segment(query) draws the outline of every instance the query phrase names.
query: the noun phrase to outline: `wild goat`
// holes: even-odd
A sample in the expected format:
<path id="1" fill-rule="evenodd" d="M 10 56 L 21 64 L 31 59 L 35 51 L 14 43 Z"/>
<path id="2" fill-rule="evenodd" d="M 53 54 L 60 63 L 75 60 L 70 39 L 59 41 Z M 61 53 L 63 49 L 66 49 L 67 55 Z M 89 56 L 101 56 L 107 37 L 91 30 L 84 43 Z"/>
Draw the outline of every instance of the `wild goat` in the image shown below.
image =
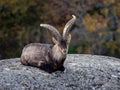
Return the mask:
<path id="1" fill-rule="evenodd" d="M 54 36 L 52 39 L 52 40 L 54 44 L 49 44 L 33 43 L 29 44 L 24 47 L 21 55 L 21 62 L 23 65 L 27 65 L 37 67 L 45 71 L 50 73 L 58 70 L 63 71 L 64 71 L 64 67 L 63 65 L 67 55 L 68 49 L 70 42 L 71 38 L 71 34 L 69 34 L 69 31 L 72 26 L 74 23 L 76 19 L 76 18 L 73 14 L 72 16 L 73 18 L 67 22 L 67 23 L 64 28 L 63 32 L 63 36 L 61 36 L 57 29 L 52 26 L 48 24 L 40 24 L 40 26 L 46 28 L 52 32 Z"/>

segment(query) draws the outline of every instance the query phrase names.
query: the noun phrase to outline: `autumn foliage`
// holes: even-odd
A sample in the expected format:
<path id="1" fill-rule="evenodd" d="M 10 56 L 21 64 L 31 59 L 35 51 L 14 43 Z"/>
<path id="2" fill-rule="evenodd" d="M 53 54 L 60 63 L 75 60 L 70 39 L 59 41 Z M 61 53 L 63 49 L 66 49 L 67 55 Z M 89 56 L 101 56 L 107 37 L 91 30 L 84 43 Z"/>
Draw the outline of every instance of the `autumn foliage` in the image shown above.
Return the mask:
<path id="1" fill-rule="evenodd" d="M 33 42 L 50 43 L 51 41 L 51 32 L 50 32 L 45 29 L 39 27 L 40 22 L 41 23 L 47 23 L 52 25 L 59 29 L 59 30 L 62 35 L 62 31 L 65 24 L 71 17 L 72 14 L 76 14 L 77 20 L 75 24 L 72 28 L 70 32 L 72 35 L 72 39 L 69 51 L 69 53 L 80 53 L 85 54 L 83 53 L 91 54 L 106 55 L 118 57 L 120 58 L 120 26 L 119 28 L 120 22 L 120 1 L 118 0 L 65 0 L 10 0 L 12 1 L 6 0 L 0 0 L 0 59 L 5 58 L 19 57 L 21 53 L 23 47 L 27 44 Z"/>

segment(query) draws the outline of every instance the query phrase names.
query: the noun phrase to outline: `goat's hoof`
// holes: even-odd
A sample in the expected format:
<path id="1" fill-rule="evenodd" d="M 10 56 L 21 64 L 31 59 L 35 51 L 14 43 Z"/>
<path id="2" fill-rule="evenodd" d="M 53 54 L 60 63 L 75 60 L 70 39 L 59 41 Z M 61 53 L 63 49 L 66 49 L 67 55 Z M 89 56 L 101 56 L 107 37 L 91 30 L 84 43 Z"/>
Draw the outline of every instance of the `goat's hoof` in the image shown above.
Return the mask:
<path id="1" fill-rule="evenodd" d="M 65 70 L 64 66 L 63 66 L 59 68 L 60 71 L 64 71 Z"/>

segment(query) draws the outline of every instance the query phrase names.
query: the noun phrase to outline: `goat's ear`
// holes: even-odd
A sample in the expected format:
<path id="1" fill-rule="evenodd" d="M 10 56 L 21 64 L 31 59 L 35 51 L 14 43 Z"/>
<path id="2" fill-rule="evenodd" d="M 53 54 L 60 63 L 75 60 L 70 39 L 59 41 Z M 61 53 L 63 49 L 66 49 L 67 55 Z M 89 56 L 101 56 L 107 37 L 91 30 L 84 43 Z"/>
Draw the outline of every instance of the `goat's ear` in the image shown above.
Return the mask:
<path id="1" fill-rule="evenodd" d="M 52 39 L 53 43 L 58 44 L 59 43 L 53 36 Z"/>
<path id="2" fill-rule="evenodd" d="M 67 37 L 67 44 L 69 44 L 71 40 L 71 35 L 70 33 Z"/>

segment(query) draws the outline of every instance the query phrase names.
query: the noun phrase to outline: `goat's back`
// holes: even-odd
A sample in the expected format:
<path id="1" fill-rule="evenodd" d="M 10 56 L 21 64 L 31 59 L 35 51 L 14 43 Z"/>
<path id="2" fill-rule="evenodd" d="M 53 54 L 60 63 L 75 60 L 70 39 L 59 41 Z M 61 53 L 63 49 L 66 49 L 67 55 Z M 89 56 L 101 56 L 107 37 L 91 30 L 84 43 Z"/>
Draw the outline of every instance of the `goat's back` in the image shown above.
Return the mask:
<path id="1" fill-rule="evenodd" d="M 23 49 L 21 57 L 21 62 L 24 64 L 30 63 L 28 64 L 32 63 L 33 64 L 32 62 L 34 62 L 38 63 L 38 61 L 43 61 L 50 58 L 47 58 L 51 56 L 49 56 L 51 52 L 51 48 L 54 46 L 51 44 L 44 44 L 36 43 L 32 43 L 27 45 L 23 48 Z"/>

